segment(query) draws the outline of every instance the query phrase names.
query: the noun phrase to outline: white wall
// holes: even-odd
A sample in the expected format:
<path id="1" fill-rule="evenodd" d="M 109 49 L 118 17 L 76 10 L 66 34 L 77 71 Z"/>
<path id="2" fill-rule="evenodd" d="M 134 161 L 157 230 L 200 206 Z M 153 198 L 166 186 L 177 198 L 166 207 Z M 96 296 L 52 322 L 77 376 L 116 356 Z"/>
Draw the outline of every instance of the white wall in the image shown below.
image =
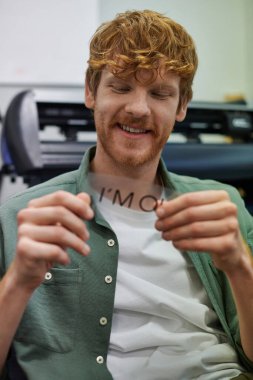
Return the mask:
<path id="1" fill-rule="evenodd" d="M 246 76 L 246 90 L 247 98 L 250 99 L 252 105 L 253 107 L 253 0 L 246 0 L 246 3 L 244 11 L 244 20 L 245 30 L 246 52 L 246 68 L 245 72 L 247 73 Z"/>
<path id="2" fill-rule="evenodd" d="M 3 115 L 11 99 L 16 93 L 28 88 L 35 88 L 39 96 L 47 98 L 83 100 L 83 92 L 84 78 L 88 53 L 89 39 L 99 24 L 98 9 L 98 0 L 0 0 L 0 111 Z"/>
<path id="3" fill-rule="evenodd" d="M 0 49 L 1 53 L 0 68 L 0 83 L 31 83 L 76 85 L 83 83 L 84 71 L 88 57 L 88 46 L 90 37 L 98 25 L 98 2 L 94 0 L 90 1 L 85 0 L 0 0 Z"/>

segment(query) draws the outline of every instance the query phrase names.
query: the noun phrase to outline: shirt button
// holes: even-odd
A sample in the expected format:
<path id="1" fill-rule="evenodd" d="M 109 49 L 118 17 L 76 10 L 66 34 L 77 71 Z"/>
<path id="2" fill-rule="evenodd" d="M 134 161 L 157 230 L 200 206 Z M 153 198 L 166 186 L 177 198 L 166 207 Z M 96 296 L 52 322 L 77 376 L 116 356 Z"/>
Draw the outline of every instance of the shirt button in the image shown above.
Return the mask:
<path id="1" fill-rule="evenodd" d="M 98 356 L 96 359 L 96 362 L 99 364 L 103 364 L 104 362 L 104 358 L 102 356 Z"/>
<path id="2" fill-rule="evenodd" d="M 99 323 L 101 324 L 99 325 L 105 326 L 107 323 L 108 322 L 106 317 L 101 317 Z"/>
<path id="3" fill-rule="evenodd" d="M 52 279 L 52 273 L 50 272 L 46 272 L 45 277 L 44 277 L 46 281 L 47 279 L 47 281 Z"/>
<path id="4" fill-rule="evenodd" d="M 105 277 L 105 282 L 108 284 L 112 283 L 112 276 L 108 275 Z"/>
<path id="5" fill-rule="evenodd" d="M 107 243 L 109 247 L 113 247 L 115 245 L 115 241 L 113 239 L 109 239 L 107 242 Z"/>

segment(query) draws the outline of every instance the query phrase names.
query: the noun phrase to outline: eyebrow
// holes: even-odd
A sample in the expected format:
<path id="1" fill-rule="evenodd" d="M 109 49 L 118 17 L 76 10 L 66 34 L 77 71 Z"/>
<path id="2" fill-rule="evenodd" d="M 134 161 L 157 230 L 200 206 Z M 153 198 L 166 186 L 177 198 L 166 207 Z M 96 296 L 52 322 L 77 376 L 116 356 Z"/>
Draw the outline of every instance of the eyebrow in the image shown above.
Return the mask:
<path id="1" fill-rule="evenodd" d="M 123 79 L 116 77 L 112 75 L 112 76 L 109 77 L 105 79 L 105 82 L 108 84 L 117 82 L 120 83 L 127 83 L 127 81 Z"/>
<path id="2" fill-rule="evenodd" d="M 158 84 L 153 83 L 153 86 L 158 89 L 162 91 L 173 91 L 177 92 L 178 90 L 178 89 L 175 85 L 171 84 L 162 83 Z M 152 84 L 151 85 L 152 87 Z"/>

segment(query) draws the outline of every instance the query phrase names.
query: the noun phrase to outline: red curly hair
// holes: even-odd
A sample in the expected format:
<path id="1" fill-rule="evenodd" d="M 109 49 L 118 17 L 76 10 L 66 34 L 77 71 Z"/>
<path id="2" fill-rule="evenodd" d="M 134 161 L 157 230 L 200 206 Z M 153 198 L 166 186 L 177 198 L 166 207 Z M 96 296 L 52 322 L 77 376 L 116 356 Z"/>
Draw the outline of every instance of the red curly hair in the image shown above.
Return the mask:
<path id="1" fill-rule="evenodd" d="M 115 76 L 125 79 L 133 74 L 138 81 L 138 69 L 148 69 L 152 74 L 151 81 L 155 79 L 160 72 L 161 66 L 167 71 L 175 73 L 181 78 L 180 83 L 180 104 L 190 101 L 192 97 L 192 85 L 198 62 L 194 41 L 182 26 L 171 19 L 159 13 L 149 10 L 142 11 L 128 11 L 118 14 L 114 20 L 102 24 L 97 30 L 91 40 L 90 45 L 90 57 L 86 74 L 86 80 L 91 91 L 95 96 L 100 80 L 102 71 L 106 66 Z"/>

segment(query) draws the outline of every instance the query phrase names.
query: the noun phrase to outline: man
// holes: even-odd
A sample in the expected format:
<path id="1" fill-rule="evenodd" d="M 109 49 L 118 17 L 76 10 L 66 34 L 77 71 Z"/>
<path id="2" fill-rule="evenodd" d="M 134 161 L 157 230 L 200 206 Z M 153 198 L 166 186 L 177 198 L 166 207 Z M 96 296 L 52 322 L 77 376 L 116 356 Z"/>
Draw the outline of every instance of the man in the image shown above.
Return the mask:
<path id="1" fill-rule="evenodd" d="M 182 27 L 167 17 L 152 11 L 119 14 L 114 21 L 102 25 L 91 40 L 89 65 L 86 78 L 85 99 L 87 107 L 93 110 L 98 139 L 96 148 L 86 153 L 79 169 L 32 188 L 13 198 L 1 208 L 2 233 L 1 238 L 0 337 L 0 365 L 6 378 L 49 379 L 104 379 L 126 380 L 132 376 L 138 379 L 215 379 L 250 378 L 253 367 L 253 269 L 249 246 L 253 247 L 253 222 L 235 189 L 212 181 L 202 181 L 169 173 L 160 159 L 161 151 L 173 128 L 175 121 L 183 121 L 192 94 L 191 86 L 197 66 L 197 58 L 193 41 Z M 144 193 L 153 185 L 176 191 L 178 196 L 170 200 L 158 201 L 155 212 L 150 214 L 116 205 L 116 212 L 108 205 L 110 196 L 104 204 L 95 204 L 90 191 L 89 171 L 94 176 L 111 176 L 141 181 Z"/>

